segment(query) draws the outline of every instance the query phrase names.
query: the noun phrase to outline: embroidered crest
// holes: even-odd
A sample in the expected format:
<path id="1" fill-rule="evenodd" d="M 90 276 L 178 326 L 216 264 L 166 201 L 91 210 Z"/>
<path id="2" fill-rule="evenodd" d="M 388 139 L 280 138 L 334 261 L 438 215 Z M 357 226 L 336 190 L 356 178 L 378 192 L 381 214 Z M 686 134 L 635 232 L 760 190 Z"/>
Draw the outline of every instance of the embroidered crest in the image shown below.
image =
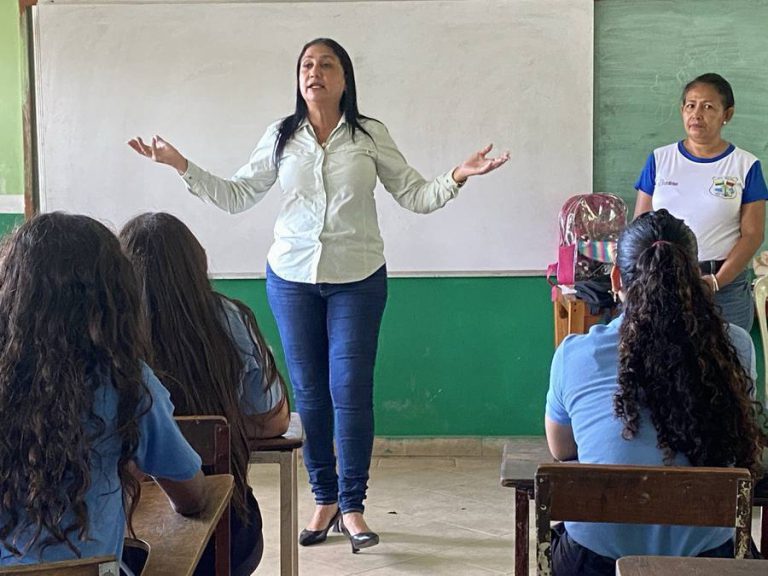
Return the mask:
<path id="1" fill-rule="evenodd" d="M 739 178 L 734 176 L 717 176 L 713 178 L 713 183 L 709 190 L 712 195 L 725 199 L 732 199 L 736 197 L 737 193 L 741 192 L 741 183 Z"/>

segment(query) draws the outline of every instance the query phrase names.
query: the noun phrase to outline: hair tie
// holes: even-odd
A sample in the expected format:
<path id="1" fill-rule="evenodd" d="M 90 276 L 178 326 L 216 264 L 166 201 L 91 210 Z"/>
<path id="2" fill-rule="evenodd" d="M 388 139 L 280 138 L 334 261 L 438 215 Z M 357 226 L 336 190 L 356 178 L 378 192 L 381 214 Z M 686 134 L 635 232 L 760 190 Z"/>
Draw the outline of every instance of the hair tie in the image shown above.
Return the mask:
<path id="1" fill-rule="evenodd" d="M 666 240 L 658 240 L 654 242 L 653 242 L 651 246 L 654 247 L 658 246 L 659 245 L 669 245 L 672 243 Z"/>

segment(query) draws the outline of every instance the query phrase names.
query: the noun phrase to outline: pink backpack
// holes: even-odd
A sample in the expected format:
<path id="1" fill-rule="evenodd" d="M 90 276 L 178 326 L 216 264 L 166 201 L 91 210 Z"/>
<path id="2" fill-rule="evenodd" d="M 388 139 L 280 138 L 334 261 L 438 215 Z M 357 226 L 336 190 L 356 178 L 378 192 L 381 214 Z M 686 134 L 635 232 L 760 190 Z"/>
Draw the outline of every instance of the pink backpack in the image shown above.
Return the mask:
<path id="1" fill-rule="evenodd" d="M 623 200 L 616 195 L 603 193 L 575 195 L 566 201 L 560 211 L 559 218 L 559 238 L 558 261 L 547 268 L 547 279 L 553 287 L 553 300 L 556 294 L 555 285 L 550 279 L 551 274 L 556 276 L 557 284 L 572 285 L 579 281 L 589 280 L 609 274 L 615 258 L 616 245 L 619 234 L 627 223 L 627 207 Z"/>

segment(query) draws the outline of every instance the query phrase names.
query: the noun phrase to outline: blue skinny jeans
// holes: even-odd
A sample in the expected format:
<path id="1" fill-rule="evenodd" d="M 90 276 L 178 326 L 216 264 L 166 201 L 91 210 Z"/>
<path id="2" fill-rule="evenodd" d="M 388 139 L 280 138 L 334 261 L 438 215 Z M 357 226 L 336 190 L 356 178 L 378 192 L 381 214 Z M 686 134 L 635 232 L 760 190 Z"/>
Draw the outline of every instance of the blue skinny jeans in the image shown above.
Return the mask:
<path id="1" fill-rule="evenodd" d="M 287 281 L 279 277 L 267 266 L 267 297 L 279 330 L 296 404 L 305 432 L 303 455 L 316 504 L 338 504 L 342 512 L 363 512 L 374 436 L 373 399 L 373 379 L 379 332 L 387 297 L 387 268 L 383 266 L 368 278 L 355 282 L 337 284 L 323 283 L 313 284 Z"/>

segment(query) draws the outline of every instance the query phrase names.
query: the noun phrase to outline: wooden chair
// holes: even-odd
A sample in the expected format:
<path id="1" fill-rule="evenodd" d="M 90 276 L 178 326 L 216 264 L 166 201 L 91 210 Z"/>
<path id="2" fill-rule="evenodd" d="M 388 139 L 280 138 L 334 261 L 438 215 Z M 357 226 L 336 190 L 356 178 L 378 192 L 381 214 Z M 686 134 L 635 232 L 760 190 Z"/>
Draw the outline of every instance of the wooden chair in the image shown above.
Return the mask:
<path id="1" fill-rule="evenodd" d="M 200 455 L 203 466 L 208 468 L 214 474 L 230 474 L 231 466 L 230 431 L 226 418 L 219 416 L 180 416 L 175 419 L 182 433 L 194 450 Z M 227 506 L 216 528 L 214 535 L 215 564 L 216 576 L 230 576 L 230 506 Z"/>
<path id="2" fill-rule="evenodd" d="M 551 520 L 591 522 L 709 526 L 732 526 L 736 528 L 735 543 L 735 558 L 744 558 L 749 548 L 751 523 L 751 498 L 752 480 L 748 470 L 738 468 L 621 466 L 558 463 L 540 465 L 535 476 L 535 497 L 537 548 L 537 574 L 550 576 L 551 572 Z"/>
<path id="3" fill-rule="evenodd" d="M 119 576 L 119 565 L 114 557 L 104 556 L 77 560 L 71 560 L 48 563 L 0 568 L 0 576 L 27 576 L 31 575 L 42 576 Z"/>
<path id="4" fill-rule="evenodd" d="M 280 468 L 280 576 L 298 576 L 298 520 L 297 497 L 297 473 L 298 451 L 303 446 L 303 429 L 299 414 L 292 412 L 288 431 L 282 436 L 277 438 L 253 440 L 249 441 L 250 455 L 250 463 L 278 463 Z"/>

